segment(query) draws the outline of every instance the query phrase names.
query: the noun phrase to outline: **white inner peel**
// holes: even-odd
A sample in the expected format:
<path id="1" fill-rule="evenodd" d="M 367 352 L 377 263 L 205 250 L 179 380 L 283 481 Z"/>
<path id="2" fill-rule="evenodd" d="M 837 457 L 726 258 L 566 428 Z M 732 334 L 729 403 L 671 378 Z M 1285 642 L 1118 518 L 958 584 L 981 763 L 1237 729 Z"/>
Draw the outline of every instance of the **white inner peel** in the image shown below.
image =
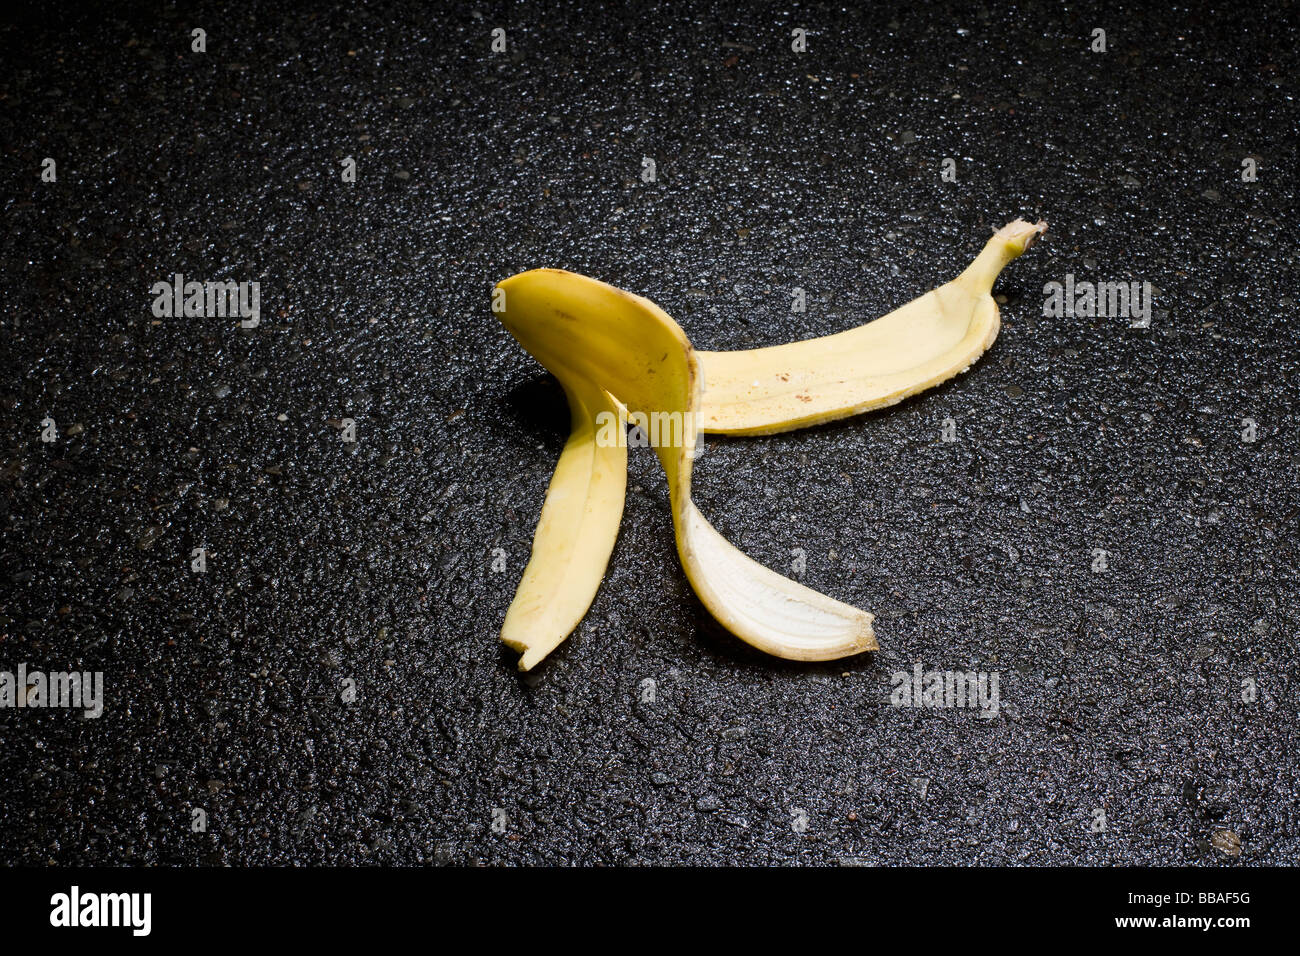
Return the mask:
<path id="1" fill-rule="evenodd" d="M 872 630 L 873 615 L 819 593 L 769 569 L 731 545 L 707 520 L 688 497 L 681 506 L 678 527 L 681 555 L 689 576 L 704 604 L 727 628 L 758 649 L 785 658 L 803 660 L 830 660 L 877 647 Z"/>

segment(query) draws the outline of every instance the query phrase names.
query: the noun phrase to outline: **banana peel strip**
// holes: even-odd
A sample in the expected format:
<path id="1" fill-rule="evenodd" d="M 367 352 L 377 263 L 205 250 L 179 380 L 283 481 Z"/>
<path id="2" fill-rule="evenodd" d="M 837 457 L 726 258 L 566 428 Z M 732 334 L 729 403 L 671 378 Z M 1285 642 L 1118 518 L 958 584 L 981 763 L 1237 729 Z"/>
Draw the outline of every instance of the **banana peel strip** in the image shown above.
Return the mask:
<path id="1" fill-rule="evenodd" d="M 1045 232 L 1048 225 L 1017 220 L 997 230 L 973 262 L 958 277 L 878 319 L 838 334 L 771 347 L 738 351 L 698 353 L 706 384 L 701 428 L 705 431 L 732 435 L 765 435 L 806 427 L 889 406 L 964 372 L 993 344 L 1000 327 L 999 311 L 990 291 L 998 274 Z"/>

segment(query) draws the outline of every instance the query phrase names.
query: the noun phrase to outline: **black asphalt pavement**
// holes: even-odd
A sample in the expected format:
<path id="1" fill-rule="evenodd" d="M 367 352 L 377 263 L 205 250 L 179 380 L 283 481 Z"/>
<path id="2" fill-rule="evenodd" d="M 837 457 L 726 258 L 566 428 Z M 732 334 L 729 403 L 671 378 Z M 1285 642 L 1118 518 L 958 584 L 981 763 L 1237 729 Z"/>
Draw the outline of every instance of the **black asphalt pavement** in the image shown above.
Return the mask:
<path id="1" fill-rule="evenodd" d="M 1297 17 L 1294 5 L 788 3 L 748 6 L 359 3 L 152 3 L 10 11 L 0 31 L 0 670 L 102 672 L 103 716 L 46 708 L 0 709 L 0 861 L 28 864 L 1287 864 L 1300 858 L 1300 609 L 1300 355 L 1297 345 Z M 624 526 L 595 605 L 570 639 L 527 676 L 497 639 L 569 421 L 561 389 L 492 318 L 491 285 L 522 269 L 554 265 L 597 277 L 661 303 L 702 350 L 746 348 L 837 332 L 879 316 L 958 274 L 996 227 L 1019 216 L 1049 221 L 1050 233 L 999 279 L 1002 335 L 968 374 L 885 411 L 768 439 L 712 439 L 696 470 L 695 501 L 724 536 L 785 574 L 803 555 L 805 584 L 875 613 L 880 652 L 826 664 L 790 664 L 753 651 L 709 618 L 677 561 L 663 473 L 649 450 L 632 451 Z M 895 673 L 973 670 L 998 679 L 998 711 L 893 706 Z M 185 280 L 259 282 L 259 319 L 154 314 L 155 283 Z M 1046 284 L 1150 283 L 1150 323 L 1124 315 L 1045 315 Z M 807 290 L 808 312 L 790 312 L 793 288 Z"/>

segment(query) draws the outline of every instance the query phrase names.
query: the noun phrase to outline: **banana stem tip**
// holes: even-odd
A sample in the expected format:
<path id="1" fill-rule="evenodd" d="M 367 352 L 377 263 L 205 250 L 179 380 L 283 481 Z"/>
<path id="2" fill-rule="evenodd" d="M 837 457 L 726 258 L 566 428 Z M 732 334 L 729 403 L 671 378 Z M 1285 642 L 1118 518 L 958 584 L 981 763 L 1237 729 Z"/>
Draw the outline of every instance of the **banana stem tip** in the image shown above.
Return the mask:
<path id="1" fill-rule="evenodd" d="M 1044 219 L 1032 224 L 1022 219 L 1018 219 L 994 231 L 995 235 L 1006 241 L 1018 244 L 1021 252 L 1030 248 L 1047 231 L 1048 225 Z"/>

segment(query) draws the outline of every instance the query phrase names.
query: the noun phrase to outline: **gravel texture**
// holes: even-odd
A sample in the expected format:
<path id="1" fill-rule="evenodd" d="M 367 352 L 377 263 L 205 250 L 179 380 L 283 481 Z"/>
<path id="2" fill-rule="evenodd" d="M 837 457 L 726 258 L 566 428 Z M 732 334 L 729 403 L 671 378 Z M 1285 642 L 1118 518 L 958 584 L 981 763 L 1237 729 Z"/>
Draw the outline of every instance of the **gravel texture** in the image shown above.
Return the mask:
<path id="1" fill-rule="evenodd" d="M 148 4 L 15 14 L 0 29 L 3 314 L 0 318 L 0 669 L 102 670 L 108 690 L 102 718 L 55 710 L 0 710 L 0 859 L 17 863 L 628 864 L 1285 864 L 1300 857 L 1300 733 L 1297 729 L 1300 354 L 1295 347 L 1298 82 L 1294 6 L 889 5 L 706 7 L 371 4 Z M 1051 233 L 1001 276 L 1002 336 L 968 374 L 887 411 L 781 437 L 713 441 L 696 469 L 695 501 L 732 543 L 782 571 L 803 548 L 806 584 L 875 613 L 880 652 L 820 666 L 775 661 L 734 640 L 702 610 L 677 562 L 662 473 L 650 451 L 633 451 L 623 530 L 595 605 L 571 639 L 529 676 L 497 639 L 568 424 L 561 391 L 490 316 L 490 285 L 520 269 L 554 265 L 593 275 L 658 301 L 703 349 L 743 348 L 832 333 L 876 317 L 957 274 L 996 226 L 1020 216 L 1048 219 Z M 261 326 L 215 317 L 153 317 L 151 286 L 172 277 L 260 282 Z M 891 673 L 922 667 L 998 674 L 1000 712 L 891 707 Z M 1075 279 L 1152 283 L 1151 327 L 1117 316 L 1045 318 L 1043 286 Z M 808 313 L 790 314 L 792 288 L 808 290 Z M 791 51 L 791 29 L 807 29 L 807 53 Z M 192 28 L 207 30 L 207 52 L 190 51 Z M 506 29 L 507 52 L 489 50 L 495 26 Z"/>

